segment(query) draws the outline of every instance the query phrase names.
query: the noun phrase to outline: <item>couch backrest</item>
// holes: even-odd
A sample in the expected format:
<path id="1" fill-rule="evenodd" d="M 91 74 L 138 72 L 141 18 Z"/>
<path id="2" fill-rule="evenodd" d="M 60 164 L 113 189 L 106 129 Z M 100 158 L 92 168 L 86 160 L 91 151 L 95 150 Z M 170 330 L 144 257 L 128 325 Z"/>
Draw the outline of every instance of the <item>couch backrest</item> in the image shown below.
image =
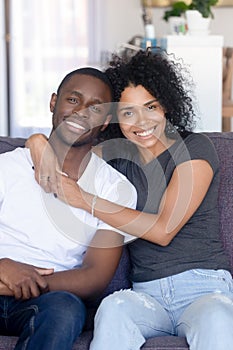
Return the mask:
<path id="1" fill-rule="evenodd" d="M 4 137 L 0 137 L 0 153 L 5 153 L 3 152 L 11 151 L 17 147 L 23 147 L 25 143 L 26 140 L 23 138 L 18 138 Z"/>
<path id="2" fill-rule="evenodd" d="M 210 132 L 205 134 L 208 135 L 212 141 L 217 151 L 220 162 L 220 179 L 219 197 L 220 227 L 220 234 L 225 248 L 230 260 L 232 272 L 233 274 L 233 175 L 233 132 L 226 133 L 216 132 Z M 129 271 L 129 259 L 127 249 L 125 249 L 122 257 L 121 262 L 113 279 L 107 288 L 104 294 L 105 295 L 119 289 L 126 288 L 130 286 L 128 279 Z M 12 150 L 18 146 L 23 147 L 25 140 L 21 138 L 16 138 L 0 137 L 0 153 Z"/>
<path id="3" fill-rule="evenodd" d="M 224 133 L 218 132 L 210 132 L 205 134 L 210 137 L 217 151 L 219 157 L 220 165 L 220 183 L 218 204 L 219 208 L 220 216 L 220 234 L 225 248 L 230 260 L 232 275 L 233 273 L 233 132 L 228 132 Z"/>

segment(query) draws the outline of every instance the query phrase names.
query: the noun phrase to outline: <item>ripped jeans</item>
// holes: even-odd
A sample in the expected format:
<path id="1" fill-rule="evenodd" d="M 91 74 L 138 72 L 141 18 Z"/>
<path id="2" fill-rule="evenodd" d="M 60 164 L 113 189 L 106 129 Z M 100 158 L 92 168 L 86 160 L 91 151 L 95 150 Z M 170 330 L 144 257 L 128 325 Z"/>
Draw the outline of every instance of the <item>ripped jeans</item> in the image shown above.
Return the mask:
<path id="1" fill-rule="evenodd" d="M 142 283 L 133 283 L 133 290 L 124 290 L 114 293 L 103 300 L 98 309 L 95 319 L 94 337 L 89 350 L 103 350 L 107 349 L 116 350 L 139 350 L 146 340 L 151 337 L 173 335 L 186 337 L 190 350 L 227 350 L 233 349 L 233 282 L 230 272 L 223 270 L 210 270 L 199 269 L 188 271 L 169 277 Z"/>

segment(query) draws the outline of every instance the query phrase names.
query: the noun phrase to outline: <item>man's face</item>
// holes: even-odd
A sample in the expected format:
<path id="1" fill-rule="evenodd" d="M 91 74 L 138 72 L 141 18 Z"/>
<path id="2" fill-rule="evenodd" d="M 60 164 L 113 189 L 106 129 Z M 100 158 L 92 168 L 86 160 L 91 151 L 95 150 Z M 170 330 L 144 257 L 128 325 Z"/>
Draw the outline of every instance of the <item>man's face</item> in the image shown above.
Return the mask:
<path id="1" fill-rule="evenodd" d="M 50 103 L 50 108 L 53 113 L 53 131 L 56 131 L 57 136 L 68 145 L 79 146 L 92 143 L 102 129 L 103 131 L 110 121 L 110 116 L 107 117 L 110 109 L 111 95 L 110 89 L 104 82 L 97 78 L 89 75 L 75 74 L 63 85 L 58 96 L 55 94 L 52 95 Z"/>

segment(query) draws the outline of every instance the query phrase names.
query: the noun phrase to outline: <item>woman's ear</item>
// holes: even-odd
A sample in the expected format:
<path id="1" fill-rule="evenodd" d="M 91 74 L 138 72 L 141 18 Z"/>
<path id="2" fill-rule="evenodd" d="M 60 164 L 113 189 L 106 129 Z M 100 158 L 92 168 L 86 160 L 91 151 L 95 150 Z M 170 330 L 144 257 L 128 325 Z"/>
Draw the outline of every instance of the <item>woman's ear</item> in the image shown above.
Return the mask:
<path id="1" fill-rule="evenodd" d="M 50 110 L 53 114 L 54 111 L 57 99 L 57 96 L 54 92 L 51 96 L 50 103 Z"/>
<path id="2" fill-rule="evenodd" d="M 112 115 L 110 114 L 108 115 L 107 115 L 106 119 L 101 129 L 101 131 L 104 131 L 106 129 L 110 122 L 112 118 Z"/>

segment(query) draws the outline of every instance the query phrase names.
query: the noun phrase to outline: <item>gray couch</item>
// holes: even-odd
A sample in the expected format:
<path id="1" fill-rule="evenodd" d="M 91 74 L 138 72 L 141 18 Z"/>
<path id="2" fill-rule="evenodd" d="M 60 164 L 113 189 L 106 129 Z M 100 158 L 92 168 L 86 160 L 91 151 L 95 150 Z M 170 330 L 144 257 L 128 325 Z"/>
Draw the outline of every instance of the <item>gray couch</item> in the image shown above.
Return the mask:
<path id="1" fill-rule="evenodd" d="M 233 274 L 233 175 L 233 132 L 225 133 L 217 132 L 207 133 L 207 134 L 212 140 L 216 148 L 220 161 L 220 165 L 221 181 L 219 195 L 219 206 L 220 218 L 221 236 L 223 243 L 230 260 L 232 272 Z M 184 338 L 169 336 L 164 337 L 150 338 L 141 349 L 154 350 L 181 350 L 188 349 L 188 346 Z M 130 284 L 128 276 L 130 266 L 128 256 L 127 249 L 126 247 L 119 266 L 119 267 L 112 281 L 105 291 L 103 297 L 109 293 L 122 288 L 128 288 Z M 83 333 L 74 346 L 74 350 L 88 350 L 89 348 L 90 341 L 92 337 L 93 319 L 96 308 L 100 300 L 97 300 L 95 304 L 88 306 L 88 316 L 85 329 Z M 17 146 L 24 146 L 24 139 L 14 138 L 0 137 L 0 153 L 14 149 Z M 0 336 L 0 350 L 10 350 L 14 348 L 17 338 L 15 337 Z"/>

